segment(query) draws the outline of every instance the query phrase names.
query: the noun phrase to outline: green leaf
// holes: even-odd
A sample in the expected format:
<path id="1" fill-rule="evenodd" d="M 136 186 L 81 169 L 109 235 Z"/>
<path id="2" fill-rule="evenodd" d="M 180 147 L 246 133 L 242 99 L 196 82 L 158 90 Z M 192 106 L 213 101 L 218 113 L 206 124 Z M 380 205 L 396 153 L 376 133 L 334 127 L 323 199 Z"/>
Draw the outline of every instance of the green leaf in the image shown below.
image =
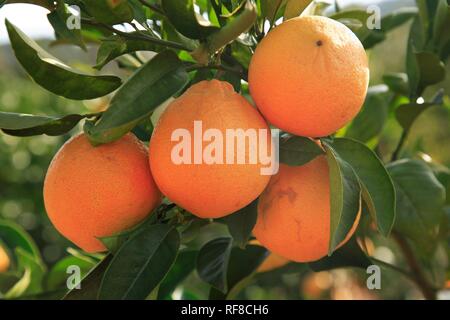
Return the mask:
<path id="1" fill-rule="evenodd" d="M 71 290 L 65 295 L 64 300 L 97 300 L 100 287 L 104 274 L 110 263 L 113 257 L 112 255 L 107 255 L 104 259 L 97 264 L 81 281 L 81 289 L 77 289 L 75 288 Z"/>
<path id="2" fill-rule="evenodd" d="M 330 16 L 330 18 L 334 19 L 344 24 L 354 32 L 358 38 L 362 41 L 368 37 L 371 31 L 367 26 L 367 22 L 371 15 L 367 12 L 362 10 L 350 10 L 348 11 L 344 11 L 336 13 Z"/>
<path id="3" fill-rule="evenodd" d="M 416 53 L 424 47 L 425 37 L 423 33 L 423 28 L 421 20 L 419 16 L 416 16 L 412 23 L 409 35 L 407 48 L 406 63 L 406 68 L 408 77 L 409 89 L 409 98 L 412 100 L 416 100 L 420 94 L 417 93 L 419 88 L 420 78 L 420 69 L 416 57 Z"/>
<path id="4" fill-rule="evenodd" d="M 262 0 L 260 4 L 261 8 L 260 9 L 261 17 L 267 19 L 268 21 L 272 21 L 275 19 L 276 15 L 282 4 L 283 0 Z"/>
<path id="5" fill-rule="evenodd" d="M 258 268 L 267 256 L 269 253 L 265 248 L 255 245 L 249 245 L 244 249 L 234 247 L 231 251 L 229 261 L 227 274 L 226 275 L 228 291 L 225 293 L 218 290 L 212 286 L 209 299 L 232 299 L 239 293 L 242 288 L 245 288 Z"/>
<path id="6" fill-rule="evenodd" d="M 35 4 L 36 5 L 41 6 L 50 10 L 52 10 L 54 7 L 53 1 L 49 0 L 2 0 L 4 1 L 0 1 L 0 8 L 4 5 L 6 4 L 21 3 Z"/>
<path id="7" fill-rule="evenodd" d="M 194 271 L 198 252 L 191 250 L 187 250 L 185 251 L 181 251 L 178 255 L 176 261 L 164 280 L 162 282 L 159 287 L 158 294 L 158 299 L 170 299 L 170 296 L 176 288 L 185 279 Z"/>
<path id="8" fill-rule="evenodd" d="M 386 34 L 390 31 L 400 26 L 409 20 L 413 17 L 417 15 L 417 9 L 413 7 L 404 7 L 406 8 L 401 8 L 395 11 L 390 14 L 383 17 L 382 18 L 380 23 L 381 29 L 375 29 L 371 30 L 368 36 L 362 42 L 365 49 L 369 49 L 373 47 L 386 39 Z"/>
<path id="9" fill-rule="evenodd" d="M 119 250 L 115 255 L 103 278 L 100 289 L 99 298 L 110 300 L 144 299 L 159 285 L 171 268 L 176 259 L 180 243 L 180 237 L 177 230 L 167 225 L 160 224 L 151 226 L 132 236 Z"/>
<path id="10" fill-rule="evenodd" d="M 121 83 L 120 78 L 112 76 L 93 76 L 79 73 L 61 62 L 46 52 L 35 42 L 29 38 L 7 20 L 5 21 L 11 44 L 17 59 L 35 82 L 51 92 L 64 97 L 78 100 L 91 99 L 103 96 L 113 91 L 119 87 Z"/>
<path id="11" fill-rule="evenodd" d="M 227 282 L 227 274 L 229 261 L 232 245 L 232 239 L 228 237 L 223 237 L 212 240 L 204 245 L 199 251 L 197 259 L 197 272 L 201 279 L 222 292 L 226 293 L 228 289 Z"/>
<path id="12" fill-rule="evenodd" d="M 348 127 L 345 133 L 345 137 L 358 140 L 362 142 L 366 142 L 378 136 L 382 131 L 388 116 L 388 107 L 384 91 L 373 90 L 379 86 L 370 88 L 363 106 L 361 110 Z"/>
<path id="13" fill-rule="evenodd" d="M 13 286 L 4 296 L 9 299 L 23 296 L 36 294 L 42 292 L 43 286 L 43 279 L 46 269 L 41 260 L 32 254 L 22 248 L 18 247 L 15 250 L 15 255 L 17 259 L 18 263 L 19 271 L 23 272 L 23 275 L 20 281 Z"/>
<path id="14" fill-rule="evenodd" d="M 138 51 L 152 51 L 156 52 L 161 51 L 163 47 L 149 41 L 143 40 L 126 39 L 118 35 L 114 35 L 102 41 L 98 50 L 96 64 L 95 68 L 100 69 L 109 62 L 122 55 Z M 134 34 L 137 32 L 133 32 L 130 34 Z"/>
<path id="15" fill-rule="evenodd" d="M 194 0 L 184 0 L 181 5 L 179 0 L 161 0 L 162 7 L 167 17 L 177 30 L 179 32 L 185 36 L 192 39 L 204 39 L 219 29 L 218 27 L 214 26 L 208 21 L 194 11 Z"/>
<path id="16" fill-rule="evenodd" d="M 156 56 L 133 74 L 129 79 L 118 91 L 112 99 L 109 107 L 95 126 L 84 128 L 93 143 L 107 143 L 118 139 L 127 133 L 140 121 L 149 116 L 154 109 L 184 88 L 189 81 L 189 77 L 182 64 L 174 52 L 170 51 L 164 51 Z"/>
<path id="17" fill-rule="evenodd" d="M 409 90 L 408 77 L 405 73 L 388 73 L 383 76 L 383 82 L 388 86 L 390 90 L 396 93 L 407 96 L 409 92 L 407 91 Z"/>
<path id="18" fill-rule="evenodd" d="M 329 254 L 330 256 L 333 252 L 346 237 L 354 224 L 360 208 L 360 198 L 361 190 L 358 179 L 352 167 L 338 155 L 331 145 L 326 142 L 324 144 L 329 169 L 330 181 L 330 237 Z"/>
<path id="19" fill-rule="evenodd" d="M 96 265 L 91 260 L 78 258 L 73 256 L 68 256 L 57 262 L 51 269 L 48 273 L 45 278 L 45 288 L 48 290 L 55 290 L 61 288 L 66 288 L 66 282 L 69 275 L 67 272 L 67 268 L 71 266 L 78 266 L 80 269 L 82 277 L 84 277 L 88 271 Z"/>
<path id="20" fill-rule="evenodd" d="M 404 130 L 408 130 L 413 124 L 416 119 L 425 111 L 429 108 L 433 106 L 442 104 L 443 102 L 444 91 L 440 89 L 431 102 L 423 103 L 422 104 L 414 103 L 403 104 L 397 107 L 395 111 L 395 115 L 397 120 Z"/>
<path id="21" fill-rule="evenodd" d="M 132 21 L 134 12 L 127 0 L 84 0 L 83 2 L 86 10 L 96 21 L 110 25 L 113 25 Z"/>
<path id="22" fill-rule="evenodd" d="M 66 6 L 62 0 L 58 0 L 55 10 L 51 11 L 47 16 L 48 20 L 52 26 L 56 33 L 59 39 L 67 40 L 71 43 L 77 45 L 86 51 L 87 49 L 85 45 L 81 34 L 81 30 L 77 29 L 70 30 L 67 26 L 67 21 L 71 15 L 69 12 L 67 12 Z"/>
<path id="23" fill-rule="evenodd" d="M 396 193 L 396 208 L 397 216 L 394 228 L 399 232 L 417 243 L 423 248 L 429 249 L 435 245 L 439 230 L 439 225 L 443 212 L 443 208 L 445 201 L 445 189 L 435 176 L 430 168 L 424 162 L 417 160 L 403 159 L 387 165 L 387 168 L 394 182 Z"/>
<path id="24" fill-rule="evenodd" d="M 362 251 L 357 242 L 355 237 L 352 237 L 346 244 L 335 251 L 331 256 L 323 258 L 314 262 L 307 264 L 316 272 L 325 271 L 340 268 L 354 267 L 358 268 L 367 269 L 367 267 L 373 264 L 366 254 Z"/>
<path id="25" fill-rule="evenodd" d="M 22 136 L 20 137 L 39 135 L 45 134 L 51 136 L 58 136 L 66 133 L 73 129 L 78 122 L 83 119 L 93 115 L 80 115 L 74 114 L 60 117 L 54 116 L 45 116 L 16 113 L 0 112 L 0 129 L 7 134 L 15 136 Z"/>
<path id="26" fill-rule="evenodd" d="M 226 224 L 230 233 L 233 238 L 234 243 L 235 243 L 242 248 L 245 247 L 251 235 L 253 229 L 256 223 L 257 217 L 257 201 L 253 201 L 252 203 L 232 214 L 224 217 L 218 220 L 218 221 Z"/>
<path id="27" fill-rule="evenodd" d="M 39 250 L 33 239 L 31 237 L 21 226 L 11 221 L 0 219 L 0 238 L 4 244 L 5 243 L 7 247 L 13 250 L 19 248 L 35 257 L 37 260 L 41 260 L 41 258 Z"/>
<path id="28" fill-rule="evenodd" d="M 339 138 L 335 138 L 331 144 L 333 148 L 342 159 L 350 165 L 358 178 L 362 189 L 362 195 L 368 207 L 369 211 L 377 224 L 377 228 L 383 235 L 388 236 L 394 224 L 395 218 L 395 190 L 392 181 L 381 160 L 377 157 L 375 153 L 363 144 L 354 140 Z"/>
<path id="29" fill-rule="evenodd" d="M 309 138 L 296 136 L 291 136 L 286 139 L 282 139 L 280 142 L 279 153 L 279 162 L 292 166 L 300 166 L 305 164 L 309 162 L 318 156 L 324 154 L 324 152 L 319 145 Z"/>
<path id="30" fill-rule="evenodd" d="M 296 17 L 300 16 L 300 14 L 314 1 L 310 0 L 287 0 L 286 2 L 286 6 L 284 12 L 284 18 L 285 20 Z"/>
<path id="31" fill-rule="evenodd" d="M 436 54 L 429 52 L 416 52 L 416 58 L 418 65 L 420 77 L 419 85 L 424 88 L 424 87 L 438 83 L 444 80 L 446 72 L 445 70 L 445 66 L 438 56 Z"/>

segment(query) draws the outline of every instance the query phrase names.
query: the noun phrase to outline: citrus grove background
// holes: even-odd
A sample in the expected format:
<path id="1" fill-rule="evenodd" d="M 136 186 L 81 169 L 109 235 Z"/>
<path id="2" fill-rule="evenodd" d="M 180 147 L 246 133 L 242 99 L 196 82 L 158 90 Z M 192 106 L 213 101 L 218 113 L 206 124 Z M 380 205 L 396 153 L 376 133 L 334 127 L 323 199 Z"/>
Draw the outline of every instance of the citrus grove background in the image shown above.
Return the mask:
<path id="1" fill-rule="evenodd" d="M 133 298 L 172 299 L 241 298 L 246 299 L 428 299 L 449 298 L 449 202 L 446 193 L 450 185 L 450 85 L 448 59 L 450 48 L 450 12 L 447 0 L 425 1 L 306 1 L 196 1 L 194 6 L 192 1 L 118 1 L 118 6 L 111 8 L 108 1 L 98 1 L 90 7 L 85 1 L 57 1 L 56 9 L 46 1 L 7 1 L 0 2 L 13 25 L 1 29 L 0 80 L 0 162 L 0 297 L 10 299 L 62 299 L 126 298 L 120 290 L 128 284 L 114 283 L 114 259 L 151 261 L 149 265 L 141 264 L 151 274 L 135 292 L 140 292 Z M 253 51 L 266 32 L 288 19 L 300 15 L 323 15 L 339 21 L 352 29 L 364 45 L 369 60 L 370 78 L 368 93 L 362 109 L 355 119 L 328 139 L 348 138 L 358 140 L 378 155 L 391 175 L 396 191 L 396 215 L 392 231 L 385 234 L 377 229 L 369 209 L 363 205 L 362 215 L 355 234 L 350 241 L 327 258 L 312 263 L 295 263 L 268 253 L 251 235 L 256 216 L 251 207 L 230 216 L 235 218 L 199 219 L 165 201 L 140 228 L 103 240 L 111 253 L 86 253 L 60 235 L 49 221 L 43 202 L 43 183 L 50 161 L 64 142 L 84 129 L 82 117 L 73 116 L 60 121 L 22 122 L 21 117 L 6 117 L 6 113 L 30 114 L 46 116 L 87 115 L 90 122 L 107 108 L 115 93 L 107 90 L 92 99 L 88 88 L 77 87 L 68 95 L 51 76 L 53 72 L 41 55 L 36 55 L 19 28 L 32 37 L 35 33 L 21 17 L 33 11 L 55 29 L 55 34 L 35 38 L 39 46 L 78 72 L 90 75 L 115 75 L 125 82 L 159 53 L 160 61 L 168 61 L 169 69 L 182 66 L 188 70 L 189 86 L 202 80 L 215 78 L 231 83 L 235 90 L 251 101 L 246 74 Z M 154 258 L 149 260 L 145 249 L 136 256 L 120 248 L 159 223 L 174 225 L 181 238 L 167 246 L 177 246 L 176 255 L 167 267 L 162 262 L 164 251 L 157 248 Z M 155 121 L 162 109 L 152 91 L 159 90 L 151 75 L 158 71 L 158 65 L 143 78 L 149 83 L 141 91 L 130 81 L 129 91 L 150 100 L 147 113 L 132 129 L 139 139 L 148 143 Z M 297 166 L 307 144 L 299 138 L 285 145 L 281 157 L 282 162 Z M 69 16 L 65 4 L 83 7 L 82 31 L 66 29 L 63 22 Z M 381 289 L 368 290 L 366 267 L 372 264 L 381 266 Z M 79 266 L 84 278 L 80 289 L 67 290 L 68 266 Z M 369 15 L 366 10 L 372 4 L 381 9 L 381 30 L 369 30 L 365 24 Z M 209 58 L 191 52 L 206 42 L 219 44 Z M 179 91 L 170 83 L 160 93 L 162 102 Z M 209 29 L 197 23 L 194 10 L 213 25 Z M 47 71 L 43 79 L 33 65 Z M 169 48 L 153 39 L 170 41 Z M 120 31 L 114 38 L 111 33 L 113 27 Z M 177 54 L 174 59 L 166 49 Z"/>

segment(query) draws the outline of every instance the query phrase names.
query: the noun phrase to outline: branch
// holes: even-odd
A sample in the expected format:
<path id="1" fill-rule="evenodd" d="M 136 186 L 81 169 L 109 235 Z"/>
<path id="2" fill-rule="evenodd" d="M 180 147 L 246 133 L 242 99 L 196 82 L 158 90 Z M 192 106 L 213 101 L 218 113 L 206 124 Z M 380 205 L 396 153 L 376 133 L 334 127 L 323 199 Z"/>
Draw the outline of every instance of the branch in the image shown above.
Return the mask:
<path id="1" fill-rule="evenodd" d="M 149 8 L 155 12 L 161 15 L 165 15 L 164 11 L 159 6 L 152 4 L 151 4 L 144 0 L 138 0 L 142 3 L 141 4 Z"/>
<path id="2" fill-rule="evenodd" d="M 138 32 L 134 33 L 129 33 L 118 30 L 113 27 L 106 24 L 101 23 L 87 19 L 81 19 L 82 23 L 96 27 L 105 29 L 123 37 L 130 39 L 148 41 L 165 47 L 172 48 L 182 50 L 190 51 L 190 49 L 179 43 L 165 40 L 164 40 L 146 35 L 146 34 Z"/>
<path id="3" fill-rule="evenodd" d="M 406 240 L 399 234 L 394 232 L 393 236 L 400 248 L 411 270 L 413 277 L 414 281 L 421 291 L 426 300 L 436 300 L 436 290 L 428 282 L 410 246 Z"/>
<path id="4" fill-rule="evenodd" d="M 409 130 L 403 130 L 399 141 L 398 144 L 391 157 L 391 162 L 392 162 L 398 159 L 398 157 L 403 146 L 406 141 L 406 140 L 408 133 Z"/>

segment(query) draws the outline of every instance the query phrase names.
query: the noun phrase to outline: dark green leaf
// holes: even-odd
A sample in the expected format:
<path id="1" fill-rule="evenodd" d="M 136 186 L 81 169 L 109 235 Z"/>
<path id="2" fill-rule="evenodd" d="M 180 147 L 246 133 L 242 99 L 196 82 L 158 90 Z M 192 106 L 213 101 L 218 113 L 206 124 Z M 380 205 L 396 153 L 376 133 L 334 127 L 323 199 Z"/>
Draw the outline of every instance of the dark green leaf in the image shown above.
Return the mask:
<path id="1" fill-rule="evenodd" d="M 443 208 L 445 201 L 445 189 L 436 178 L 430 168 L 423 161 L 406 159 L 394 162 L 388 165 L 387 168 L 394 182 L 396 193 L 396 208 L 397 216 L 394 228 L 401 233 L 417 243 L 423 248 L 428 248 L 433 247 L 436 243 L 435 239 L 438 235 L 438 228 L 443 212 Z"/>
<path id="2" fill-rule="evenodd" d="M 107 143 L 118 139 L 131 130 L 141 121 L 150 115 L 154 109 L 181 90 L 189 82 L 189 76 L 183 67 L 182 63 L 174 53 L 170 51 L 166 51 L 159 54 L 138 70 L 135 73 L 118 91 L 111 101 L 110 106 L 96 125 L 85 126 L 85 131 L 94 143 Z"/>
<path id="3" fill-rule="evenodd" d="M 12 250 L 19 248 L 32 255 L 40 261 L 40 255 L 39 250 L 33 239 L 29 235 L 21 226 L 11 221 L 0 219 L 0 238 L 2 242 L 6 244 L 6 246 Z"/>
<path id="4" fill-rule="evenodd" d="M 408 41 L 406 61 L 406 68 L 408 77 L 409 89 L 409 96 L 411 100 L 417 99 L 419 95 L 417 91 L 419 89 L 420 77 L 420 69 L 416 57 L 416 53 L 424 47 L 424 39 L 423 28 L 421 20 L 419 16 L 416 16 L 411 26 Z"/>
<path id="5" fill-rule="evenodd" d="M 191 251 L 181 251 L 178 255 L 174 265 L 165 278 L 159 287 L 158 294 L 158 299 L 170 299 L 170 296 L 176 288 L 190 273 L 194 271 L 196 264 L 196 260 L 198 252 L 190 250 Z"/>
<path id="6" fill-rule="evenodd" d="M 226 293 L 228 289 L 227 282 L 227 276 L 229 260 L 232 246 L 232 239 L 225 237 L 223 238 L 218 238 L 211 241 L 206 244 L 200 249 L 197 259 L 197 272 L 201 279 L 222 292 Z"/>
<path id="7" fill-rule="evenodd" d="M 77 115 L 75 114 L 59 117 L 42 116 L 25 114 L 16 113 L 0 112 L 0 129 L 7 134 L 15 136 L 22 136 L 20 137 L 29 136 L 40 135 L 44 134 L 52 136 L 56 136 L 64 134 L 70 131 L 78 122 L 84 118 L 90 117 L 92 115 Z"/>
<path id="8" fill-rule="evenodd" d="M 358 179 L 352 167 L 344 160 L 337 153 L 328 143 L 324 143 L 329 170 L 330 180 L 330 237 L 329 254 L 330 256 L 340 243 L 344 240 L 354 224 L 360 208 L 360 198 L 361 190 Z"/>
<path id="9" fill-rule="evenodd" d="M 46 89 L 58 95 L 71 99 L 81 100 L 86 99 L 91 99 L 103 96 L 113 91 L 119 87 L 121 83 L 121 79 L 113 76 L 93 76 L 79 73 L 62 63 L 45 51 L 7 20 L 5 20 L 12 47 L 18 60 L 34 81 Z"/>
<path id="10" fill-rule="evenodd" d="M 189 77 L 181 62 L 173 51 L 164 51 L 156 56 L 142 67 L 120 88 L 111 101 L 110 106 L 96 125 L 85 129 L 93 142 L 98 143 L 107 143 L 118 139 L 127 133 L 138 123 L 143 119 L 150 116 L 151 112 L 158 106 L 181 90 L 189 82 Z"/>
<path id="11" fill-rule="evenodd" d="M 408 130 L 412 125 L 417 118 L 425 111 L 432 106 L 439 105 L 443 103 L 443 97 L 444 93 L 441 89 L 435 96 L 431 102 L 423 103 L 422 104 L 414 103 L 404 104 L 397 107 L 395 111 L 395 115 L 397 120 L 404 130 Z"/>
<path id="12" fill-rule="evenodd" d="M 0 1 L 0 8 L 5 4 L 19 3 L 23 3 L 34 4 L 40 6 L 41 6 L 50 10 L 52 10 L 54 7 L 53 1 L 49 0 L 4 0 Z"/>
<path id="13" fill-rule="evenodd" d="M 134 12 L 127 0 L 84 0 L 84 5 L 89 14 L 94 17 L 96 21 L 110 25 L 113 25 L 132 21 Z"/>
<path id="14" fill-rule="evenodd" d="M 157 52 L 162 50 L 162 47 L 149 41 L 144 40 L 140 40 L 126 39 L 121 36 L 115 35 L 102 41 L 97 54 L 97 59 L 95 68 L 100 69 L 109 62 L 122 55 L 138 51 L 153 51 Z M 135 32 L 130 33 L 135 35 Z"/>
<path id="15" fill-rule="evenodd" d="M 97 300 L 100 287 L 104 274 L 110 263 L 113 257 L 112 255 L 108 255 L 100 262 L 82 279 L 81 284 L 81 289 L 73 289 L 65 295 L 64 300 Z"/>
<path id="16" fill-rule="evenodd" d="M 296 136 L 291 136 L 287 138 L 280 141 L 279 154 L 279 162 L 292 166 L 300 166 L 305 164 L 322 154 L 324 154 L 324 152 L 319 145 L 309 138 Z"/>
<path id="17" fill-rule="evenodd" d="M 119 250 L 115 255 L 110 265 L 106 271 L 101 284 L 99 295 L 100 299 L 126 300 L 129 299 L 144 299 L 159 285 L 171 268 L 176 259 L 180 243 L 180 237 L 177 230 L 167 225 L 157 224 L 144 229 L 131 237 Z"/>
<path id="18" fill-rule="evenodd" d="M 48 290 L 55 290 L 61 288 L 66 288 L 66 282 L 68 278 L 67 268 L 71 266 L 76 266 L 80 268 L 81 274 L 83 278 L 87 272 L 95 266 L 94 262 L 88 259 L 84 259 L 77 257 L 72 256 L 68 256 L 57 262 L 46 275 L 45 280 L 46 286 L 44 287 Z"/>
<path id="19" fill-rule="evenodd" d="M 241 247 L 245 247 L 251 235 L 253 229 L 256 223 L 257 217 L 257 201 L 255 200 L 247 206 L 238 211 L 219 220 L 227 225 L 234 242 Z"/>
<path id="20" fill-rule="evenodd" d="M 384 95 L 384 91 L 369 90 L 364 104 L 361 110 L 346 130 L 345 137 L 356 139 L 362 142 L 366 142 L 376 137 L 381 133 L 388 116 L 388 106 Z M 374 89 L 377 87 L 372 87 L 369 89 Z"/>
<path id="21" fill-rule="evenodd" d="M 367 11 L 361 10 L 352 10 L 348 11 L 344 11 L 336 13 L 330 16 L 330 18 L 334 19 L 344 24 L 354 32 L 360 40 L 360 41 L 364 41 L 369 35 L 371 31 L 367 26 L 367 22 L 371 15 Z"/>
<path id="22" fill-rule="evenodd" d="M 179 32 L 185 36 L 192 39 L 204 39 L 219 29 L 194 11 L 194 0 L 185 0 L 181 5 L 179 0 L 162 0 L 161 3 L 167 17 L 177 30 Z"/>
<path id="23" fill-rule="evenodd" d="M 353 236 L 346 244 L 335 251 L 331 256 L 323 258 L 314 262 L 308 264 L 315 272 L 330 270 L 338 268 L 351 267 L 355 267 L 360 268 L 367 269 L 368 266 L 372 265 L 372 263 L 365 253 L 361 249 L 356 240 Z"/>
<path id="24" fill-rule="evenodd" d="M 395 190 L 391 179 L 383 164 L 373 151 L 368 148 L 363 144 L 353 140 L 341 138 L 335 138 L 331 145 L 340 157 L 352 167 L 358 178 L 362 188 L 362 194 L 365 201 L 372 216 L 376 221 L 378 229 L 383 235 L 388 236 L 394 224 L 395 218 Z"/>
<path id="25" fill-rule="evenodd" d="M 389 73 L 383 76 L 383 82 L 388 86 L 390 90 L 396 93 L 407 96 L 409 92 L 408 77 L 405 73 Z"/>
<path id="26" fill-rule="evenodd" d="M 71 15 L 71 14 L 67 12 L 66 6 L 62 0 L 58 0 L 57 3 L 56 9 L 49 13 L 47 17 L 49 21 L 56 33 L 59 39 L 69 40 L 69 42 L 79 46 L 84 50 L 87 50 L 83 40 L 80 29 L 72 29 L 72 30 L 67 27 L 67 21 Z"/>
<path id="27" fill-rule="evenodd" d="M 438 56 L 436 54 L 429 52 L 417 52 L 416 55 L 419 71 L 420 76 L 420 80 L 419 85 L 424 87 L 438 83 L 444 80 L 446 71 L 445 70 L 445 66 Z"/>
<path id="28" fill-rule="evenodd" d="M 231 252 L 229 260 L 227 275 L 226 274 L 227 282 L 228 292 L 224 293 L 212 287 L 210 293 L 210 299 L 223 299 L 227 298 L 230 299 L 234 298 L 237 294 L 251 279 L 251 278 L 269 253 L 265 248 L 255 245 L 249 245 L 244 249 L 234 247 Z"/>

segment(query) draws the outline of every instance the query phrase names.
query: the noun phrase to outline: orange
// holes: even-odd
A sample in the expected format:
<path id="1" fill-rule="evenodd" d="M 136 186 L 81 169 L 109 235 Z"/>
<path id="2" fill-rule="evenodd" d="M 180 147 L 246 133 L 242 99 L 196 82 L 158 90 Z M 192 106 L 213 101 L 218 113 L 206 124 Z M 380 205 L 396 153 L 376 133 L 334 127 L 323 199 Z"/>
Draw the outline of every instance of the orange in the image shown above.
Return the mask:
<path id="1" fill-rule="evenodd" d="M 132 134 L 128 134 L 117 141 L 96 147 L 92 146 L 84 134 L 80 134 L 66 142 L 53 159 L 48 170 L 44 184 L 44 201 L 49 218 L 59 232 L 87 252 L 95 252 L 104 251 L 106 247 L 96 238 L 110 236 L 134 226 L 146 218 L 161 201 L 161 195 L 153 180 L 148 163 L 148 153 L 146 147 Z"/>
<path id="2" fill-rule="evenodd" d="M 328 166 L 325 156 L 321 156 L 302 166 L 288 166 L 281 163 L 279 172 L 272 178 L 268 186 L 261 196 L 258 203 L 258 218 L 253 232 L 258 241 L 272 252 L 290 260 L 298 262 L 306 262 L 318 260 L 328 254 L 330 235 L 330 188 L 328 172 Z M 354 224 L 342 245 L 347 242 L 356 229 L 360 216 L 360 212 Z"/>
<path id="3" fill-rule="evenodd" d="M 364 102 L 367 91 L 369 79 L 368 59 L 360 41 L 346 26 L 330 18 L 315 16 L 305 16 L 288 20 L 275 28 L 260 42 L 252 58 L 249 70 L 249 85 L 251 94 L 257 106 L 263 115 L 269 122 L 283 130 L 300 136 L 317 137 L 327 136 L 339 129 L 355 117 Z"/>
<path id="4" fill-rule="evenodd" d="M 249 130 L 259 133 L 266 131 L 262 139 L 257 137 L 258 143 L 265 143 L 270 151 L 270 132 L 268 126 L 260 114 L 240 95 L 235 92 L 229 83 L 216 80 L 200 82 L 192 86 L 182 95 L 173 101 L 162 114 L 155 128 L 150 143 L 150 151 L 153 155 L 150 159 L 151 169 L 158 187 L 173 202 L 197 216 L 203 218 L 218 218 L 232 213 L 242 208 L 255 200 L 264 189 L 270 180 L 270 176 L 261 174 L 261 169 L 265 165 L 260 161 L 250 162 L 250 150 L 254 151 L 255 145 L 249 142 L 250 138 L 245 140 L 245 146 L 240 148 L 237 139 L 227 139 L 227 130 Z M 201 133 L 196 135 L 194 122 L 201 123 L 203 135 L 211 129 L 223 137 L 222 141 L 217 137 L 201 141 Z M 230 163 L 226 161 L 226 145 L 232 141 L 235 142 L 234 152 L 230 155 Z M 173 139 L 172 135 L 180 129 L 190 136 L 191 141 L 185 138 Z M 183 151 L 176 151 L 182 141 L 186 142 L 191 148 L 190 152 L 186 147 Z M 182 162 L 174 161 L 173 153 L 186 158 Z M 244 163 L 238 163 L 237 158 L 239 152 L 246 157 Z M 206 161 L 205 154 L 216 156 L 215 162 Z M 208 153 L 212 140 L 219 147 Z M 195 162 L 195 153 L 200 156 L 199 161 Z M 199 142 L 194 146 L 194 140 Z"/>
<path id="5" fill-rule="evenodd" d="M 6 272 L 9 268 L 10 264 L 10 259 L 4 248 L 0 245 L 0 273 Z"/>

